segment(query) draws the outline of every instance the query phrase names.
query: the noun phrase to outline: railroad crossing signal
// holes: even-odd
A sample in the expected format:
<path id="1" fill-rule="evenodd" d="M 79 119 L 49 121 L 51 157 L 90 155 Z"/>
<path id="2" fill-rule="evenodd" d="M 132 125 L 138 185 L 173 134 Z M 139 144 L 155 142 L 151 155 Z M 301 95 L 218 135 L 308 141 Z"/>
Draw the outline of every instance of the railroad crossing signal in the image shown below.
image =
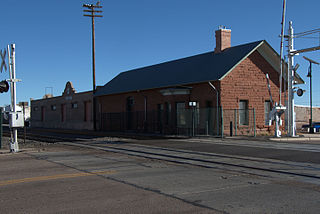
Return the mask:
<path id="1" fill-rule="evenodd" d="M 0 52 L 0 53 L 2 60 L 0 70 L 1 73 L 3 69 L 3 67 L 6 72 L 7 68 L 5 60 L 6 53 L 6 49 L 5 48 L 3 54 L 1 49 Z"/>
<path id="2" fill-rule="evenodd" d="M 8 92 L 9 88 L 9 85 L 7 81 L 5 80 L 4 80 L 0 82 L 0 93 L 7 92 Z"/>

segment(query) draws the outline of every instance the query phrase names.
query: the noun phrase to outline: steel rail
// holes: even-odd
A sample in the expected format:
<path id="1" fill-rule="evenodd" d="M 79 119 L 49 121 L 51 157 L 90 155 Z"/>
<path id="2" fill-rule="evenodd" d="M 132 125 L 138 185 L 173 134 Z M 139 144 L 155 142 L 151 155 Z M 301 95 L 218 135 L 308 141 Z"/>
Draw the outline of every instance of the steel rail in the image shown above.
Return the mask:
<path id="1" fill-rule="evenodd" d="M 313 175 L 302 173 L 298 173 L 281 170 L 274 169 L 270 169 L 261 167 L 250 166 L 238 164 L 228 163 L 220 161 L 216 161 L 208 160 L 197 158 L 184 157 L 176 155 L 165 154 L 161 154 L 153 152 L 149 152 L 138 150 L 123 148 L 119 148 L 107 145 L 102 146 L 98 145 L 91 145 L 79 143 L 71 142 L 67 143 L 61 143 L 65 145 L 84 147 L 88 148 L 107 151 L 111 152 L 124 154 L 132 156 L 140 157 L 145 158 L 165 161 L 196 166 L 207 168 L 221 169 L 218 165 L 254 170 L 282 174 L 294 176 L 304 177 L 316 179 L 320 179 L 320 176 Z M 241 171 L 239 172 L 261 176 L 263 176 L 259 174 L 251 173 Z M 234 171 L 238 170 L 224 169 L 222 170 Z M 211 166 L 207 164 L 213 164 L 217 166 Z M 227 158 L 233 158 L 231 155 Z M 150 157 L 151 154 L 155 157 Z"/>
<path id="2" fill-rule="evenodd" d="M 101 141 L 94 142 L 90 144 L 81 143 L 77 139 L 58 136 L 48 136 L 37 134 L 28 134 L 28 139 L 37 140 L 47 142 L 52 142 L 72 146 L 82 147 L 91 149 L 100 150 L 132 156 L 163 161 L 172 162 L 174 163 L 191 165 L 200 167 L 217 169 L 231 171 L 235 171 L 243 173 L 256 175 L 261 176 L 265 176 L 260 174 L 238 170 L 233 169 L 219 168 L 219 166 L 236 167 L 234 168 L 253 170 L 264 172 L 276 173 L 286 175 L 302 177 L 316 179 L 320 179 L 320 176 L 302 173 L 295 172 L 291 172 L 283 170 L 273 169 L 255 166 L 249 166 L 244 164 L 230 163 L 225 162 L 221 161 L 207 160 L 205 158 L 215 157 L 222 158 L 229 158 L 239 162 L 241 160 L 245 161 L 270 163 L 273 164 L 278 162 L 269 161 L 253 160 L 256 158 L 235 157 L 235 156 L 201 152 L 193 151 L 180 150 L 160 147 L 148 146 L 134 144 L 128 143 L 126 145 L 138 147 L 134 149 L 130 148 L 122 148 L 116 147 L 111 145 L 106 142 L 101 145 Z M 162 154 L 158 152 L 142 151 L 141 148 L 151 149 L 156 150 L 161 150 L 183 154 L 198 155 L 203 157 L 201 158 L 184 157 L 180 155 L 166 154 Z M 297 165 L 288 164 L 280 163 L 289 167 L 295 166 Z M 309 169 L 319 170 L 318 168 L 310 167 L 306 167 Z"/>

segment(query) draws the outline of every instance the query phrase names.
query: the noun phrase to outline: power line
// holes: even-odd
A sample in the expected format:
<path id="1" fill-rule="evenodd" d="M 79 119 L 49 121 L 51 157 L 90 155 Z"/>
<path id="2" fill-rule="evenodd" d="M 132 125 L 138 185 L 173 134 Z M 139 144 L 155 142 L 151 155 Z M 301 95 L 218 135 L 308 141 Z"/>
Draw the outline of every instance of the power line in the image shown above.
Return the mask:
<path id="1" fill-rule="evenodd" d="M 299 33 L 295 33 L 294 36 L 296 38 L 302 37 L 308 35 L 318 33 L 320 33 L 320 28 L 312 30 L 311 30 Z"/>

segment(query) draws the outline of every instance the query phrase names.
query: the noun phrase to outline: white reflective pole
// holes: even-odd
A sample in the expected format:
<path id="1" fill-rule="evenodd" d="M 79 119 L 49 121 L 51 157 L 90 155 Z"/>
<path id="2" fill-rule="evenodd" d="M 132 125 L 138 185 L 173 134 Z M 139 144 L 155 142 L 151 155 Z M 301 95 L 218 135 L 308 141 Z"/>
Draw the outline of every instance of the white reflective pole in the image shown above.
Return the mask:
<path id="1" fill-rule="evenodd" d="M 11 111 L 15 113 L 17 112 L 16 105 L 16 82 L 15 63 L 15 44 L 11 44 L 11 54 L 9 54 L 9 69 L 10 79 L 11 97 Z M 12 128 L 13 130 L 13 139 L 11 143 L 10 141 L 10 151 L 13 152 L 17 152 L 19 151 L 18 140 L 17 128 Z M 10 48 L 8 44 L 8 53 L 10 53 Z M 16 116 L 16 114 L 13 114 L 13 116 Z M 11 65 L 11 70 L 10 68 Z"/>
<path id="2" fill-rule="evenodd" d="M 293 31 L 292 22 L 291 20 L 289 23 L 289 29 L 288 52 L 288 64 L 289 62 L 288 71 L 288 120 L 288 135 L 292 137 L 296 136 L 295 118 L 294 103 L 294 95 L 293 91 L 294 77 L 294 54 L 290 53 L 294 50 Z"/>
<path id="3" fill-rule="evenodd" d="M 11 99 L 10 111 L 13 111 L 13 105 L 12 107 L 13 99 L 13 95 L 12 97 L 13 91 L 13 82 L 10 80 L 14 79 L 12 77 L 12 65 L 11 56 L 10 45 L 7 46 L 8 61 L 9 77 L 10 81 L 10 85 Z"/>

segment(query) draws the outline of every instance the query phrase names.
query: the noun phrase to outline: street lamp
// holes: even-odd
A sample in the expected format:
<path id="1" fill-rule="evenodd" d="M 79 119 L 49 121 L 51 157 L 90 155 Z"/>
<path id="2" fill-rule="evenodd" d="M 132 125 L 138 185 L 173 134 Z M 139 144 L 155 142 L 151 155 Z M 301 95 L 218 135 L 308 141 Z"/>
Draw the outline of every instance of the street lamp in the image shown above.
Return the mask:
<path id="1" fill-rule="evenodd" d="M 304 56 L 303 57 L 305 60 L 309 61 L 309 69 L 307 77 L 311 78 L 310 79 L 310 111 L 309 128 L 309 133 L 314 133 L 314 131 L 312 123 L 312 63 L 315 64 L 319 65 L 319 63 L 315 61 Z"/>

